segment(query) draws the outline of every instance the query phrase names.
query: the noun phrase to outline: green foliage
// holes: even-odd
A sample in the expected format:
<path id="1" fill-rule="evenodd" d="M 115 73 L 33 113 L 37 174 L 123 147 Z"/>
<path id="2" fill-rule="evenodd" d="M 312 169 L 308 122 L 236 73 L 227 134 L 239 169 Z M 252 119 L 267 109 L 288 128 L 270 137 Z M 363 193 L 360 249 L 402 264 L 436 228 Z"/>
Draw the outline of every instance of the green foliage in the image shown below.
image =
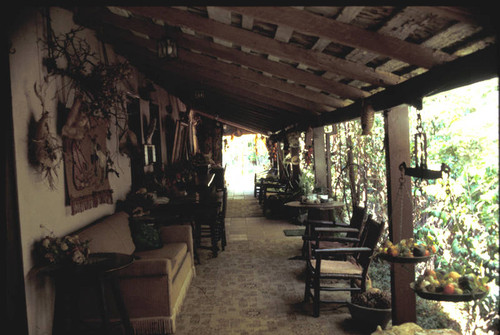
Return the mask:
<path id="1" fill-rule="evenodd" d="M 387 220 L 386 209 L 387 190 L 386 183 L 383 116 L 376 113 L 371 136 L 361 136 L 361 126 L 358 120 L 344 123 L 337 125 L 331 142 L 332 162 L 332 181 L 333 197 L 346 203 L 347 212 L 344 219 L 348 219 L 351 214 L 349 210 L 356 204 L 366 207 L 373 215 L 376 220 Z"/>
<path id="2" fill-rule="evenodd" d="M 458 305 L 469 314 L 467 326 L 460 331 L 465 334 L 488 334 L 492 325 L 498 324 L 499 248 L 498 225 L 499 209 L 498 78 L 424 99 L 421 113 L 423 129 L 427 136 L 428 167 L 433 170 L 439 170 L 442 162 L 451 168 L 450 174 L 441 179 L 425 181 L 412 180 L 412 192 L 415 239 L 433 243 L 438 246 L 438 253 L 432 265 L 436 268 L 456 271 L 460 273 L 474 273 L 489 280 L 490 294 L 482 300 Z M 358 120 L 336 125 L 332 142 L 332 186 L 335 198 L 344 201 L 349 209 L 356 202 L 367 207 L 370 213 L 379 220 L 387 220 L 387 195 L 383 120 L 382 115 L 377 114 L 371 136 L 360 136 L 361 128 Z M 442 313 L 435 312 L 436 305 L 417 306 L 419 316 L 428 321 L 420 320 L 422 326 L 435 326 L 444 325 L 456 329 L 454 324 L 444 320 Z M 412 146 L 417 111 L 412 109 L 410 113 L 410 142 Z M 385 277 L 379 269 L 370 274 L 378 279 L 373 281 L 375 287 L 388 288 L 376 282 Z"/>
<path id="3" fill-rule="evenodd" d="M 450 166 L 451 170 L 450 176 L 440 180 L 425 182 L 413 191 L 415 238 L 420 239 L 432 238 L 437 241 L 440 251 L 434 262 L 434 267 L 458 271 L 460 274 L 474 273 L 490 281 L 491 293 L 479 302 L 464 304 L 470 320 L 464 333 L 488 332 L 488 325 L 493 324 L 498 317 L 493 311 L 498 311 L 499 260 L 498 235 L 498 87 L 496 79 L 477 86 L 473 85 L 424 100 L 423 121 L 428 140 L 429 166 L 436 166 L 443 162 Z M 474 90 L 479 86 L 486 93 L 480 94 Z"/>
<path id="4" fill-rule="evenodd" d="M 422 299 L 416 296 L 416 304 L 417 324 L 425 329 L 443 329 L 445 328 L 452 329 L 458 332 L 461 332 L 461 328 L 459 323 L 451 318 L 448 314 L 443 311 L 439 303 L 433 301 Z"/>
<path id="5" fill-rule="evenodd" d="M 308 195 L 312 193 L 314 189 L 314 176 L 313 172 L 309 169 L 302 172 L 299 178 L 299 187 L 303 195 Z"/>

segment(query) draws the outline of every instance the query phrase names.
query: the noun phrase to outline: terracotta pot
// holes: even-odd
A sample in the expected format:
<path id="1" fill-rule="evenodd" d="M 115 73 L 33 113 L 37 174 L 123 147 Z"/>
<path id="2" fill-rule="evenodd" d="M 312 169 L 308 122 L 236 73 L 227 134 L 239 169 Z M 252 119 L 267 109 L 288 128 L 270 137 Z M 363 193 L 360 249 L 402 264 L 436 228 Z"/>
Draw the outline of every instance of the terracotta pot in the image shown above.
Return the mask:
<path id="1" fill-rule="evenodd" d="M 353 320 L 359 321 L 366 328 L 372 331 L 376 330 L 376 329 L 379 324 L 383 330 L 392 318 L 392 309 L 381 309 L 371 308 L 354 304 L 348 302 L 347 304 Z"/>

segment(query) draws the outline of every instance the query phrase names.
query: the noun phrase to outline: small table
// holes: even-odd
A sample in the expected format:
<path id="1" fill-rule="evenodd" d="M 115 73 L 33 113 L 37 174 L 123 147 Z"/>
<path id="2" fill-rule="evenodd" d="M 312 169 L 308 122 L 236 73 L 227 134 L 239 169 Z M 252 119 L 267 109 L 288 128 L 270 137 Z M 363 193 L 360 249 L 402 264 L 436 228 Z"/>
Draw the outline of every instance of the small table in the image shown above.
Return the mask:
<path id="1" fill-rule="evenodd" d="M 118 282 L 117 271 L 130 265 L 133 261 L 133 256 L 119 253 L 95 253 L 89 255 L 87 263 L 78 265 L 77 264 L 49 266 L 46 271 L 54 277 L 56 282 L 56 296 L 53 333 L 54 335 L 63 334 L 73 334 L 76 329 L 74 329 L 79 319 L 78 301 L 79 293 L 79 287 L 87 285 L 95 285 L 95 288 L 99 295 L 100 303 L 102 325 L 102 334 L 110 334 L 110 323 L 107 303 L 105 298 L 106 282 L 110 284 L 111 290 L 125 330 L 125 334 L 130 335 L 134 333 L 130 322 L 128 312 L 125 306 Z"/>
<path id="2" fill-rule="evenodd" d="M 284 204 L 287 206 L 291 206 L 290 207 L 310 209 L 321 210 L 331 210 L 337 207 L 342 207 L 345 205 L 344 203 L 339 201 L 327 202 L 316 204 L 307 203 L 303 203 L 300 201 L 292 201 Z"/>

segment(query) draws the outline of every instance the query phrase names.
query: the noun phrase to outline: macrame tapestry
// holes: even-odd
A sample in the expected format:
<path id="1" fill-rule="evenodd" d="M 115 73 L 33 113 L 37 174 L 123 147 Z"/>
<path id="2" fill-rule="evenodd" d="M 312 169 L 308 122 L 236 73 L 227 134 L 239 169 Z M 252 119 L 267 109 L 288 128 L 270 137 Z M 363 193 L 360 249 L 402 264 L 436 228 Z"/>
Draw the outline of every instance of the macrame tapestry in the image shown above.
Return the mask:
<path id="1" fill-rule="evenodd" d="M 69 199 L 69 203 L 73 215 L 98 206 L 100 204 L 113 204 L 112 193 L 109 183 L 107 171 L 107 150 L 106 146 L 107 120 L 102 118 L 89 117 L 87 130 L 81 139 L 68 137 L 64 137 L 64 158 L 67 190 Z"/>

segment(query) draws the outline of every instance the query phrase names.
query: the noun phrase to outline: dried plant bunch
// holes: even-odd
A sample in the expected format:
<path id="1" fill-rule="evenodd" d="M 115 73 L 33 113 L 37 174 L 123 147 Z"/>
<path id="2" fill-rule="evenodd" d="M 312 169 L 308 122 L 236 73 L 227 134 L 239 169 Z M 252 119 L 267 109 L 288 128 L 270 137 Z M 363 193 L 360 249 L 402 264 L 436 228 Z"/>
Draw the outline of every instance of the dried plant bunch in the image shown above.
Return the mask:
<path id="1" fill-rule="evenodd" d="M 370 288 L 364 292 L 359 294 L 354 295 L 351 300 L 352 303 L 358 305 L 371 308 L 382 309 L 387 309 L 391 308 L 391 296 L 390 292 L 376 288 Z"/>

